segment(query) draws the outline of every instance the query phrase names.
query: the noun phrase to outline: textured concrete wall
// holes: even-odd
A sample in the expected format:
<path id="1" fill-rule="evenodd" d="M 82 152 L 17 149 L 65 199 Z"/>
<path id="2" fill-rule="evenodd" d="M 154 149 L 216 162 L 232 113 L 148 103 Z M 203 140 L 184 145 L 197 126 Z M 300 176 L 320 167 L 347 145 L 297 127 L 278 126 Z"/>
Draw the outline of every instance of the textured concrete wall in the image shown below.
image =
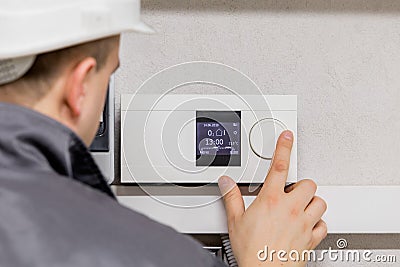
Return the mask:
<path id="1" fill-rule="evenodd" d="M 252 78 L 266 94 L 298 94 L 298 177 L 312 177 L 321 185 L 369 185 L 373 184 L 388 185 L 398 185 L 400 180 L 400 137 L 400 37 L 400 1 L 347 0 L 339 1 L 312 0 L 274 1 L 251 0 L 219 1 L 145 0 L 143 4 L 143 19 L 157 30 L 158 34 L 150 36 L 129 34 L 123 36 L 121 56 L 122 66 L 116 75 L 117 105 L 117 128 L 119 120 L 119 93 L 135 92 L 142 82 L 158 71 L 175 64 L 195 60 L 208 60 L 224 63 L 240 70 Z M 386 244 L 391 248 L 400 248 L 398 235 L 389 240 L 383 236 L 376 236 L 373 240 Z M 350 236 L 350 243 L 363 243 L 367 249 L 373 243 L 365 244 L 366 236 Z M 182 92 L 196 92 L 199 88 L 182 88 Z M 207 93 L 213 89 L 201 88 L 201 92 Z"/>

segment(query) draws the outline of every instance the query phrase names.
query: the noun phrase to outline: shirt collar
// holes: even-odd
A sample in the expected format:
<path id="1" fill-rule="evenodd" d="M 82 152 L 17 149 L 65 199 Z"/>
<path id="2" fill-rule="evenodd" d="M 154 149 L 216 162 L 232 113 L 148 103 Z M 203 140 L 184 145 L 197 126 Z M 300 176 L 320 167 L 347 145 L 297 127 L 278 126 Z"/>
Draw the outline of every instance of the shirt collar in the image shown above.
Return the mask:
<path id="1" fill-rule="evenodd" d="M 80 138 L 71 130 L 62 124 L 38 112 L 19 106 L 0 102 L 0 168 L 25 168 L 28 176 L 30 171 L 40 170 L 51 171 L 74 180 L 81 182 L 106 194 L 115 199 L 115 197 L 87 148 Z"/>

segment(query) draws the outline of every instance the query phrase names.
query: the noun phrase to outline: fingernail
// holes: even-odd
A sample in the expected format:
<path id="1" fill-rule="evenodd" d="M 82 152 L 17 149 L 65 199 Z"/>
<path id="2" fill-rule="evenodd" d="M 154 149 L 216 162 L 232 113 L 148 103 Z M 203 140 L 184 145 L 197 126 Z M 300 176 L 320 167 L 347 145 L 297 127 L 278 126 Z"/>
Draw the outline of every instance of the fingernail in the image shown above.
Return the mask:
<path id="1" fill-rule="evenodd" d="M 288 140 L 292 140 L 293 138 L 293 133 L 291 131 L 287 130 L 283 132 L 283 137 Z"/>
<path id="2" fill-rule="evenodd" d="M 223 176 L 219 178 L 218 183 L 219 188 L 222 195 L 224 195 L 231 190 L 234 186 L 235 185 L 232 179 L 231 179 L 227 176 Z"/>

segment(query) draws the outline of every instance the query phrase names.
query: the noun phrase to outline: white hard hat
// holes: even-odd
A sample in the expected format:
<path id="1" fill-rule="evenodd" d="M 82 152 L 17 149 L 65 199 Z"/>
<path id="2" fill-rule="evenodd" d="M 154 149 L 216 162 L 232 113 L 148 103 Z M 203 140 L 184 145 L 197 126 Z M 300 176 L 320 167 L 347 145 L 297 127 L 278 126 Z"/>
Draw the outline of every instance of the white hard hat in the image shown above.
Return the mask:
<path id="1" fill-rule="evenodd" d="M 153 33 L 153 29 L 140 21 L 140 0 L 0 0 L 0 34 L 1 38 L 0 47 L 0 85 L 14 81 L 23 76 L 33 64 L 36 55 L 99 39 L 129 31 L 133 31 L 145 33 Z"/>

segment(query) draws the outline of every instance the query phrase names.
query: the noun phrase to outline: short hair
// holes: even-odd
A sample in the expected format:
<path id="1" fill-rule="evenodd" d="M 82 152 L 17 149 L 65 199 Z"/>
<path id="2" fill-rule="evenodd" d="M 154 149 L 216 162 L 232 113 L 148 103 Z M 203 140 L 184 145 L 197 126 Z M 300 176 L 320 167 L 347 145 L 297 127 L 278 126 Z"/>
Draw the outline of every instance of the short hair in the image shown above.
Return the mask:
<path id="1" fill-rule="evenodd" d="M 119 36 L 113 36 L 104 38 L 65 48 L 41 54 L 37 56 L 32 66 L 26 74 L 16 81 L 10 84 L 22 82 L 24 84 L 29 86 L 23 86 L 21 93 L 26 93 L 40 98 L 60 75 L 65 68 L 71 64 L 77 64 L 82 60 L 88 57 L 93 57 L 96 61 L 96 71 L 100 70 L 105 64 L 114 46 L 118 44 Z M 30 86 L 36 87 L 34 89 L 30 88 L 30 90 L 34 90 L 36 92 L 27 92 Z M 2 86 L 0 86 L 1 91 Z"/>
<path id="2" fill-rule="evenodd" d="M 118 40 L 116 36 L 114 36 L 89 42 L 58 50 L 38 55 L 30 70 L 21 78 L 26 80 L 49 79 L 51 80 L 55 76 L 69 63 L 73 61 L 79 62 L 81 60 L 87 57 L 93 57 L 97 61 L 96 70 L 98 70 L 102 68 L 106 62 L 111 50 Z"/>

